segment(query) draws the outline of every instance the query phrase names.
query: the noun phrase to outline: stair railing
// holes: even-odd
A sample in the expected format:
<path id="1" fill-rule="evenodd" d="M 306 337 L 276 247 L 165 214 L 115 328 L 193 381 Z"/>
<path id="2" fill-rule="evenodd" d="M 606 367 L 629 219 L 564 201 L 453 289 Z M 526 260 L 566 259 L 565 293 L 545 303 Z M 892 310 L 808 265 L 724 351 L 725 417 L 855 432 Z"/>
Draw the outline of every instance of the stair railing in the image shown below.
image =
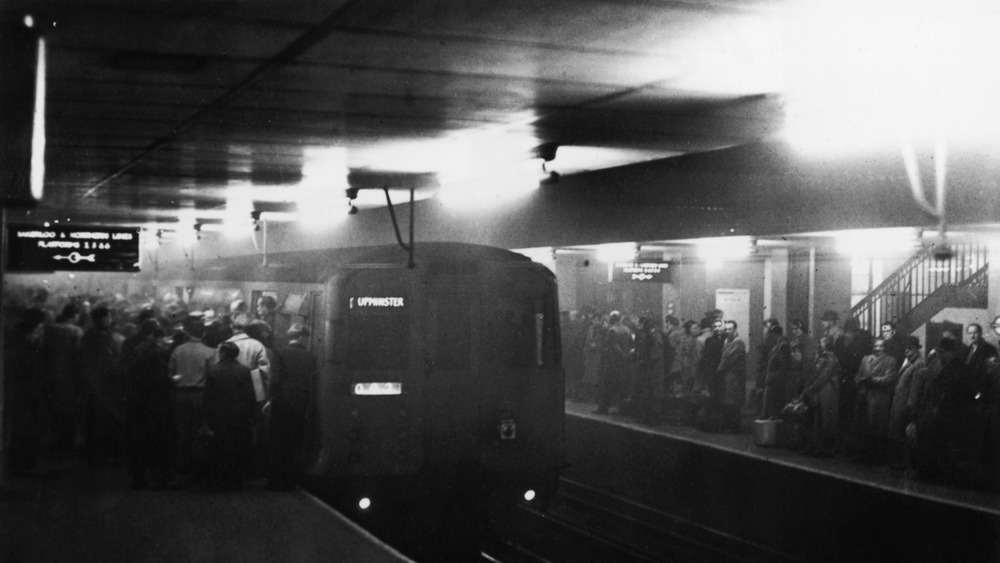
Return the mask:
<path id="1" fill-rule="evenodd" d="M 896 322 L 940 287 L 947 284 L 957 285 L 967 283 L 987 265 L 988 251 L 986 245 L 975 243 L 964 243 L 951 245 L 951 254 L 945 259 L 934 256 L 930 248 L 923 248 L 908 259 L 863 299 L 852 308 L 851 316 L 857 319 L 864 330 L 876 335 L 882 323 L 890 321 Z"/>

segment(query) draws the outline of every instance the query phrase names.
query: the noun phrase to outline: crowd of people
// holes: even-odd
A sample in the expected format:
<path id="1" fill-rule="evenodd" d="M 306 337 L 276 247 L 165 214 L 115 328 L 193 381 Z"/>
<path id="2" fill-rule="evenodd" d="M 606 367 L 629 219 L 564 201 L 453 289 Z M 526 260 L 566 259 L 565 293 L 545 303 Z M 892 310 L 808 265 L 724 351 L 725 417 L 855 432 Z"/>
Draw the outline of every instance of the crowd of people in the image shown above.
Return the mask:
<path id="1" fill-rule="evenodd" d="M 84 455 L 92 467 L 127 466 L 132 488 L 171 488 L 193 483 L 223 489 L 240 488 L 246 479 L 265 478 L 269 488 L 293 488 L 299 478 L 295 472 L 317 363 L 307 348 L 309 332 L 302 324 L 293 324 L 279 347 L 272 332 L 275 310 L 272 296 L 263 296 L 253 309 L 242 299 L 229 303 L 190 307 L 178 301 L 163 302 L 64 296 L 52 297 L 42 288 L 5 296 L 5 336 L 4 350 L 7 468 L 12 476 L 30 476 L 37 471 L 39 452 L 47 450 L 62 456 Z"/>
<path id="2" fill-rule="evenodd" d="M 792 320 L 789 335 L 775 318 L 763 321 L 761 345 L 751 351 L 738 323 L 715 309 L 696 322 L 667 315 L 662 324 L 652 317 L 590 310 L 563 318 L 563 343 L 568 399 L 596 404 L 596 413 L 616 413 L 652 425 L 672 422 L 709 432 L 746 433 L 759 421 L 782 421 L 786 445 L 813 457 L 846 456 L 861 463 L 884 464 L 925 477 L 973 487 L 1000 486 L 1000 363 L 996 347 L 985 340 L 981 325 L 967 324 L 965 338 L 946 331 L 926 352 L 917 337 L 900 335 L 891 321 L 883 324 L 877 337 L 863 330 L 855 318 L 840 319 L 832 310 L 821 314 L 822 333 L 813 338 L 803 320 Z M 317 361 L 307 349 L 308 329 L 295 323 L 277 345 L 272 329 L 277 304 L 266 295 L 252 308 L 243 300 L 193 308 L 177 301 L 50 296 L 44 289 L 6 295 L 4 352 L 6 461 L 11 475 L 31 475 L 41 447 L 70 456 L 82 448 L 91 466 L 127 464 L 133 487 L 170 487 L 186 476 L 219 488 L 238 487 L 245 478 L 260 473 L 273 488 L 292 488 Z M 1000 322 L 992 329 L 1000 337 Z"/>
<path id="3" fill-rule="evenodd" d="M 877 337 L 863 330 L 856 318 L 841 320 L 834 310 L 821 315 L 822 333 L 815 339 L 801 319 L 792 320 L 788 335 L 776 318 L 763 321 L 761 345 L 751 352 L 737 322 L 726 318 L 721 310 L 708 311 L 700 321 L 682 321 L 670 314 L 660 323 L 651 317 L 587 311 L 565 315 L 562 323 L 568 399 L 596 404 L 596 414 L 616 413 L 653 426 L 670 422 L 710 432 L 750 432 L 752 425 L 775 421 L 782 429 L 782 444 L 807 455 L 819 457 L 842 456 L 863 464 L 882 464 L 927 478 L 980 489 L 1000 484 L 1000 367 L 997 348 L 985 340 L 980 324 L 968 324 L 965 339 L 946 331 L 926 354 L 918 337 L 899 334 L 893 322 L 884 322 Z M 991 326 L 1000 337 L 1000 321 Z"/>

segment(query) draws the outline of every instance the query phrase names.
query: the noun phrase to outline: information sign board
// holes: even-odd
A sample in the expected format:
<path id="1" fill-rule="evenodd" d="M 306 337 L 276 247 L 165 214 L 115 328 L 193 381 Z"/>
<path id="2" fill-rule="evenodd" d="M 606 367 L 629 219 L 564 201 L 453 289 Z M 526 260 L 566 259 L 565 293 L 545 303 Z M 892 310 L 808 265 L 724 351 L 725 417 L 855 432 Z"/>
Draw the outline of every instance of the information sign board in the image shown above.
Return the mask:
<path id="1" fill-rule="evenodd" d="M 648 261 L 646 262 L 615 262 L 613 265 L 612 281 L 623 282 L 671 283 L 672 280 L 671 263 L 659 261 Z"/>
<path id="2" fill-rule="evenodd" d="M 115 228 L 80 226 L 68 227 L 60 226 L 8 225 L 8 249 L 7 272 L 40 272 L 64 270 L 71 271 L 118 272 L 134 272 L 140 270 L 140 228 Z"/>

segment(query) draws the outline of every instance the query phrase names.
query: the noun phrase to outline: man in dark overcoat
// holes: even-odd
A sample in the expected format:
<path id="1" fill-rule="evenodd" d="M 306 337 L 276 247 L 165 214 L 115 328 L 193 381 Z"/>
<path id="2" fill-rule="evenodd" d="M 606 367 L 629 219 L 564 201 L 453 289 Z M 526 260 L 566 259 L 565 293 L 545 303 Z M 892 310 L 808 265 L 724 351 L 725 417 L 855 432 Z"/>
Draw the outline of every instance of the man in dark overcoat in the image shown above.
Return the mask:
<path id="1" fill-rule="evenodd" d="M 287 333 L 289 344 L 276 351 L 265 411 L 268 416 L 268 435 L 270 446 L 269 487 L 276 489 L 291 489 L 296 483 L 301 459 L 306 417 L 309 410 L 311 394 L 316 376 L 316 357 L 306 348 L 309 330 L 297 322 L 291 326 Z"/>
<path id="2" fill-rule="evenodd" d="M 253 380 L 248 367 L 237 361 L 240 351 L 235 343 L 225 342 L 219 345 L 219 362 L 209 367 L 206 377 L 204 405 L 207 425 L 212 435 L 212 484 L 218 488 L 231 489 L 240 487 L 248 465 L 251 443 L 251 426 L 255 416 L 256 402 Z"/>

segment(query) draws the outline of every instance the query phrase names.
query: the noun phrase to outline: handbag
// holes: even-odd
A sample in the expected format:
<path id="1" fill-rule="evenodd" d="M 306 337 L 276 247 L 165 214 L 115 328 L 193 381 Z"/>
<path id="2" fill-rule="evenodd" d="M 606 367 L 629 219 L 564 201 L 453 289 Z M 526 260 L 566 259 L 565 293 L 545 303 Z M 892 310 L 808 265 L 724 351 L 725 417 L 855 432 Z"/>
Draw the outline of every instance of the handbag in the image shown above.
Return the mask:
<path id="1" fill-rule="evenodd" d="M 780 418 L 794 422 L 804 422 L 809 414 L 810 406 L 802 400 L 794 399 L 783 408 L 780 414 Z"/>

